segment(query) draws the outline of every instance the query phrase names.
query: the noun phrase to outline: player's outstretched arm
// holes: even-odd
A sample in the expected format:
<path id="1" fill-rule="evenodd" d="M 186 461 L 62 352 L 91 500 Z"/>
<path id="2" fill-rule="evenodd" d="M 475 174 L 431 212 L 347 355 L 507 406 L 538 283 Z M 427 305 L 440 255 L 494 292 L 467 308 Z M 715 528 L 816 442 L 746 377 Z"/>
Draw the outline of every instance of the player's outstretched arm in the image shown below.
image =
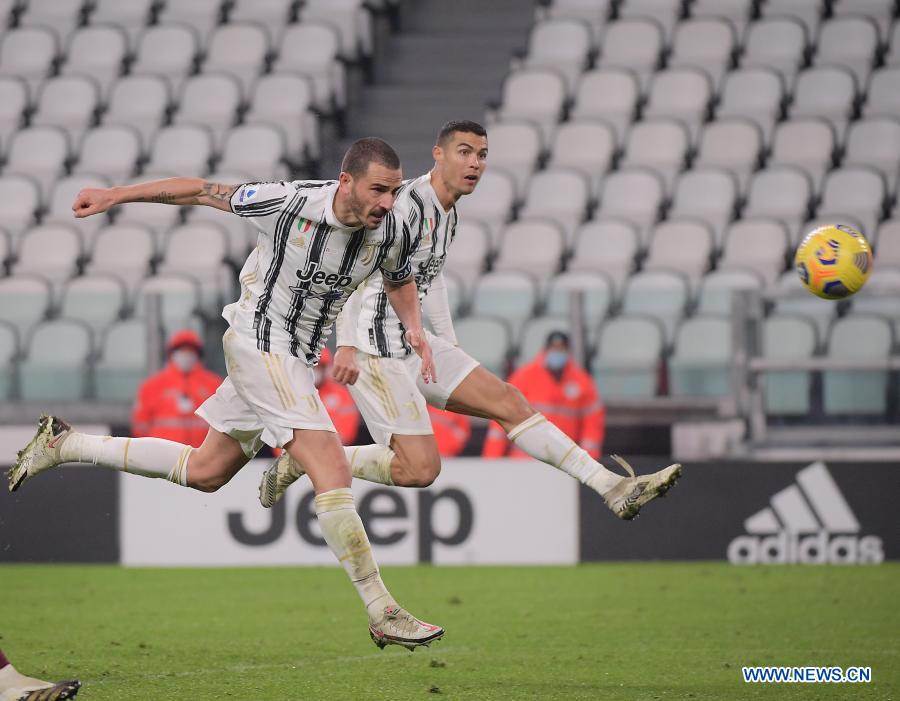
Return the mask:
<path id="1" fill-rule="evenodd" d="M 432 351 L 425 335 L 422 323 L 421 310 L 417 288 L 414 279 L 411 275 L 405 280 L 396 283 L 384 277 L 384 288 L 388 298 L 400 321 L 406 330 L 407 340 L 422 360 L 421 375 L 426 383 L 437 380 L 436 374 L 432 358 Z"/>
<path id="2" fill-rule="evenodd" d="M 208 182 L 200 178 L 176 177 L 125 186 L 119 186 L 108 188 L 85 188 L 78 193 L 72 207 L 75 218 L 82 218 L 104 212 L 116 205 L 134 202 L 146 202 L 177 205 L 204 205 L 231 212 L 230 199 L 239 186 Z"/>

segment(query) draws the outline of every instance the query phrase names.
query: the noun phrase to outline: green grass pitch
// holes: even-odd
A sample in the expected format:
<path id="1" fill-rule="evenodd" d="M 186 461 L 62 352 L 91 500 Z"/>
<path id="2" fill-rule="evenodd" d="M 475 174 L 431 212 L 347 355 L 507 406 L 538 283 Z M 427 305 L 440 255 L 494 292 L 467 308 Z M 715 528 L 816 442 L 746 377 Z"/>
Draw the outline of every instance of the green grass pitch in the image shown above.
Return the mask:
<path id="1" fill-rule="evenodd" d="M 81 677 L 83 700 L 335 699 L 585 699 L 620 700 L 721 699 L 900 699 L 900 564 L 871 567 L 734 567 L 721 563 L 661 564 L 640 563 L 527 568 L 385 567 L 385 579 L 397 598 L 418 616 L 446 626 L 446 639 L 414 653 L 392 646 L 381 652 L 369 641 L 364 612 L 343 572 L 335 568 L 194 569 L 129 569 L 95 566 L 0 566 L 0 645 L 22 671 L 48 678 Z M 872 684 L 744 684 L 741 678 L 742 664 L 872 666 Z"/>

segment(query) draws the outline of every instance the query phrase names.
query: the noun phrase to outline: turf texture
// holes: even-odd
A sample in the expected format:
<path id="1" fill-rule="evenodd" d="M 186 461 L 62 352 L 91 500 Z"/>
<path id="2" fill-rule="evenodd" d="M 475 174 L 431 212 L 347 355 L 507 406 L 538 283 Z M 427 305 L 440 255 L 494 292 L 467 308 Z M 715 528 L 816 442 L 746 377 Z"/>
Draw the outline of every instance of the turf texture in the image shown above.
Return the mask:
<path id="1" fill-rule="evenodd" d="M 369 640 L 364 612 L 343 572 L 337 568 L 139 569 L 93 566 L 0 565 L 0 645 L 22 672 L 47 678 L 79 677 L 84 683 L 79 700 L 335 699 L 601 699 L 605 700 L 684 699 L 900 699 L 900 564 L 869 567 L 734 567 L 722 563 L 614 564 L 569 567 L 489 568 L 386 567 L 384 577 L 398 600 L 419 617 L 446 626 L 446 639 L 412 653 L 394 646 L 380 652 Z M 740 674 L 742 665 L 872 666 L 872 684 L 744 684 Z"/>

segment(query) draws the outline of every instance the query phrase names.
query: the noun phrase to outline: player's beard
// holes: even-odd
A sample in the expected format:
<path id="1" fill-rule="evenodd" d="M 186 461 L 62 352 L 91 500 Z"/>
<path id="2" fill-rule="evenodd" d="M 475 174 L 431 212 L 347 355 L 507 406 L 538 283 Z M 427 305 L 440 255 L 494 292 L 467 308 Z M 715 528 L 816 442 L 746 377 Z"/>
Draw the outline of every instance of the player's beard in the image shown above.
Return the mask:
<path id="1" fill-rule="evenodd" d="M 352 189 L 348 196 L 348 205 L 354 216 L 361 222 L 363 226 L 369 229 L 375 229 L 381 225 L 381 221 L 376 224 L 370 226 L 369 221 L 369 217 L 375 215 L 378 211 L 382 211 L 381 220 L 387 213 L 387 211 L 377 206 L 367 211 L 362 201 L 358 198 Z"/>

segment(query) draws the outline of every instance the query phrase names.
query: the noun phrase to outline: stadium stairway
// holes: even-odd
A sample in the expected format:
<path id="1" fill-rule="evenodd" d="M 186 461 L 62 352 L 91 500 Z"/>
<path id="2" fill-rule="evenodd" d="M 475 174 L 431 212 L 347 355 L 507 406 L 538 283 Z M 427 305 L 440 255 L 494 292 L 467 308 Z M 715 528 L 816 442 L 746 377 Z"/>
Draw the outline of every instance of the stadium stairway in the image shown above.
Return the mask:
<path id="1" fill-rule="evenodd" d="M 524 49 L 534 17 L 535 0 L 492 0 L 489 4 L 479 0 L 417 0 L 400 5 L 398 30 L 384 39 L 376 51 L 373 69 L 373 82 L 364 86 L 348 112 L 345 137 L 324 145 L 320 171 L 321 177 L 333 177 L 339 170 L 341 156 L 349 143 L 364 136 L 375 135 L 384 138 L 399 151 L 406 176 L 419 175 L 431 166 L 430 150 L 439 127 L 449 119 L 471 119 L 482 122 L 486 104 L 497 98 L 515 51 Z M 397 118 L 399 114 L 416 115 L 414 120 Z"/>

